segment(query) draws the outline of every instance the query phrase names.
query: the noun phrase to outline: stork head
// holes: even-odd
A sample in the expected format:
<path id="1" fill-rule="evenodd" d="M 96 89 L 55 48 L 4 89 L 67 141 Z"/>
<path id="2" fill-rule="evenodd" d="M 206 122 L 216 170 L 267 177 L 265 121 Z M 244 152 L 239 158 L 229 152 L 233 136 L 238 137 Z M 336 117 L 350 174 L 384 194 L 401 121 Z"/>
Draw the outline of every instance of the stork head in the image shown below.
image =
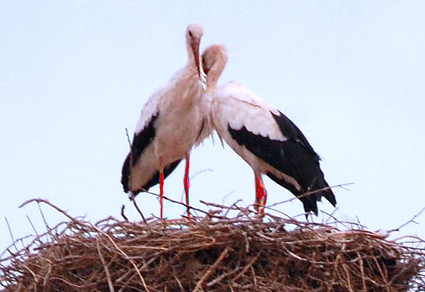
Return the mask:
<path id="1" fill-rule="evenodd" d="M 228 58 L 226 46 L 218 44 L 214 44 L 205 49 L 202 55 L 202 66 L 203 70 L 207 76 L 207 91 L 215 90 L 214 89 L 219 78 L 226 65 Z"/>
<path id="2" fill-rule="evenodd" d="M 203 73 L 200 66 L 200 58 L 199 49 L 200 43 L 203 33 L 203 29 L 202 25 L 195 23 L 188 25 L 188 26 L 186 30 L 186 39 L 188 50 L 189 56 L 193 55 L 197 70 L 199 76 L 202 80 L 202 78 Z"/>

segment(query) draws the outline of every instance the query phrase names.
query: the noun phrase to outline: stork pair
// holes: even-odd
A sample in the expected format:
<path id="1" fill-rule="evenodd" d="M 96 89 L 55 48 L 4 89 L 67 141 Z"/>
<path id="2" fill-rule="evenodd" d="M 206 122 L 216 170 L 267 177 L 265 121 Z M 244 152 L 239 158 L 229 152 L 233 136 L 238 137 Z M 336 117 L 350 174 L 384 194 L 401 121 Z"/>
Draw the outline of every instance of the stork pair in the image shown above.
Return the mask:
<path id="1" fill-rule="evenodd" d="M 130 151 L 123 165 L 121 182 L 125 191 L 133 199 L 138 194 L 159 183 L 160 187 L 160 217 L 163 218 L 163 190 L 164 180 L 184 158 L 186 162 L 184 179 L 187 213 L 189 217 L 189 159 L 191 149 L 199 144 L 215 130 L 220 138 L 226 142 L 232 149 L 250 165 L 254 172 L 256 191 L 255 205 L 257 212 L 262 213 L 266 202 L 267 196 L 262 179 L 262 173 L 290 191 L 302 201 L 306 213 L 311 212 L 318 214 L 317 202 L 323 196 L 335 207 L 336 200 L 332 191 L 325 180 L 319 164 L 320 157 L 314 150 L 298 127 L 282 113 L 268 104 L 242 85 L 232 82 L 216 88 L 217 82 L 227 62 L 227 53 L 224 45 L 212 45 L 205 49 L 201 57 L 199 51 L 200 41 L 203 33 L 202 26 L 198 24 L 190 24 L 186 30 L 186 43 L 188 55 L 188 63 L 172 77 L 168 84 L 154 93 L 143 107 L 134 135 Z"/>

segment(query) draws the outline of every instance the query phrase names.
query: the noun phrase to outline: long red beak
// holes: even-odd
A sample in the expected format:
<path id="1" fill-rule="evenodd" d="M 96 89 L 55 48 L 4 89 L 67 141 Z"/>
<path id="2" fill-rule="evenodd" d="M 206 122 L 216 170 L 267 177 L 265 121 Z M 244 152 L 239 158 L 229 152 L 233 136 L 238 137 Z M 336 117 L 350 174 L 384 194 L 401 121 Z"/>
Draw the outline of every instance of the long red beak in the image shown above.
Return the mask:
<path id="1" fill-rule="evenodd" d="M 196 40 L 195 40 L 193 41 L 192 41 L 191 45 L 194 55 L 196 63 L 197 70 L 199 78 L 201 78 L 200 58 L 199 49 L 200 42 Z"/>

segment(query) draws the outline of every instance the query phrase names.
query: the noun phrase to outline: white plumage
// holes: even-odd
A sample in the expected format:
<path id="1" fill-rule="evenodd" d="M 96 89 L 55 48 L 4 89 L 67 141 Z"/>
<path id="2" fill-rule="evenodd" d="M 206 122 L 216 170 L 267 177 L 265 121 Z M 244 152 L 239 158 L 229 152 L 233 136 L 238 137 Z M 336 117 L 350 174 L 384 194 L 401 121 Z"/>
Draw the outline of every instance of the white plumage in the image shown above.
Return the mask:
<path id="1" fill-rule="evenodd" d="M 271 139 L 283 141 L 286 140 L 275 121 L 273 119 L 271 113 L 278 114 L 277 110 L 270 106 L 261 99 L 256 96 L 253 92 L 241 85 L 235 82 L 230 82 L 225 85 L 218 87 L 213 94 L 214 100 L 213 106 L 214 108 L 213 115 L 217 122 L 216 127 L 220 128 L 218 131 L 225 134 L 228 122 L 232 128 L 238 130 L 245 126 L 248 130 L 254 134 L 263 136 Z M 226 119 L 221 118 L 226 116 Z"/>

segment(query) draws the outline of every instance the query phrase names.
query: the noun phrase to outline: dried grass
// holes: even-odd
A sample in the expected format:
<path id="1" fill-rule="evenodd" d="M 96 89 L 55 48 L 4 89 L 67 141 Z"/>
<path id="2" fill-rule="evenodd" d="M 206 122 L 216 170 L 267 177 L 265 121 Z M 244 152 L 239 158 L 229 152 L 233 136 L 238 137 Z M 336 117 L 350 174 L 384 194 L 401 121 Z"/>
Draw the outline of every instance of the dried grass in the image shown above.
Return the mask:
<path id="1" fill-rule="evenodd" d="M 412 239 L 419 246 L 387 240 L 377 233 L 359 229 L 343 231 L 329 225 L 310 223 L 268 215 L 261 221 L 246 209 L 232 208 L 240 211 L 232 218 L 220 214 L 228 210 L 219 207 L 204 216 L 188 219 L 169 220 L 147 219 L 147 224 L 107 218 L 94 224 L 74 218 L 52 205 L 55 209 L 67 215 L 69 220 L 61 223 L 43 235 L 35 236 L 30 244 L 18 252 L 9 251 L 9 255 L 0 260 L 0 282 L 5 291 L 196 291 L 400 291 L 425 291 L 425 255 L 421 239 Z"/>

